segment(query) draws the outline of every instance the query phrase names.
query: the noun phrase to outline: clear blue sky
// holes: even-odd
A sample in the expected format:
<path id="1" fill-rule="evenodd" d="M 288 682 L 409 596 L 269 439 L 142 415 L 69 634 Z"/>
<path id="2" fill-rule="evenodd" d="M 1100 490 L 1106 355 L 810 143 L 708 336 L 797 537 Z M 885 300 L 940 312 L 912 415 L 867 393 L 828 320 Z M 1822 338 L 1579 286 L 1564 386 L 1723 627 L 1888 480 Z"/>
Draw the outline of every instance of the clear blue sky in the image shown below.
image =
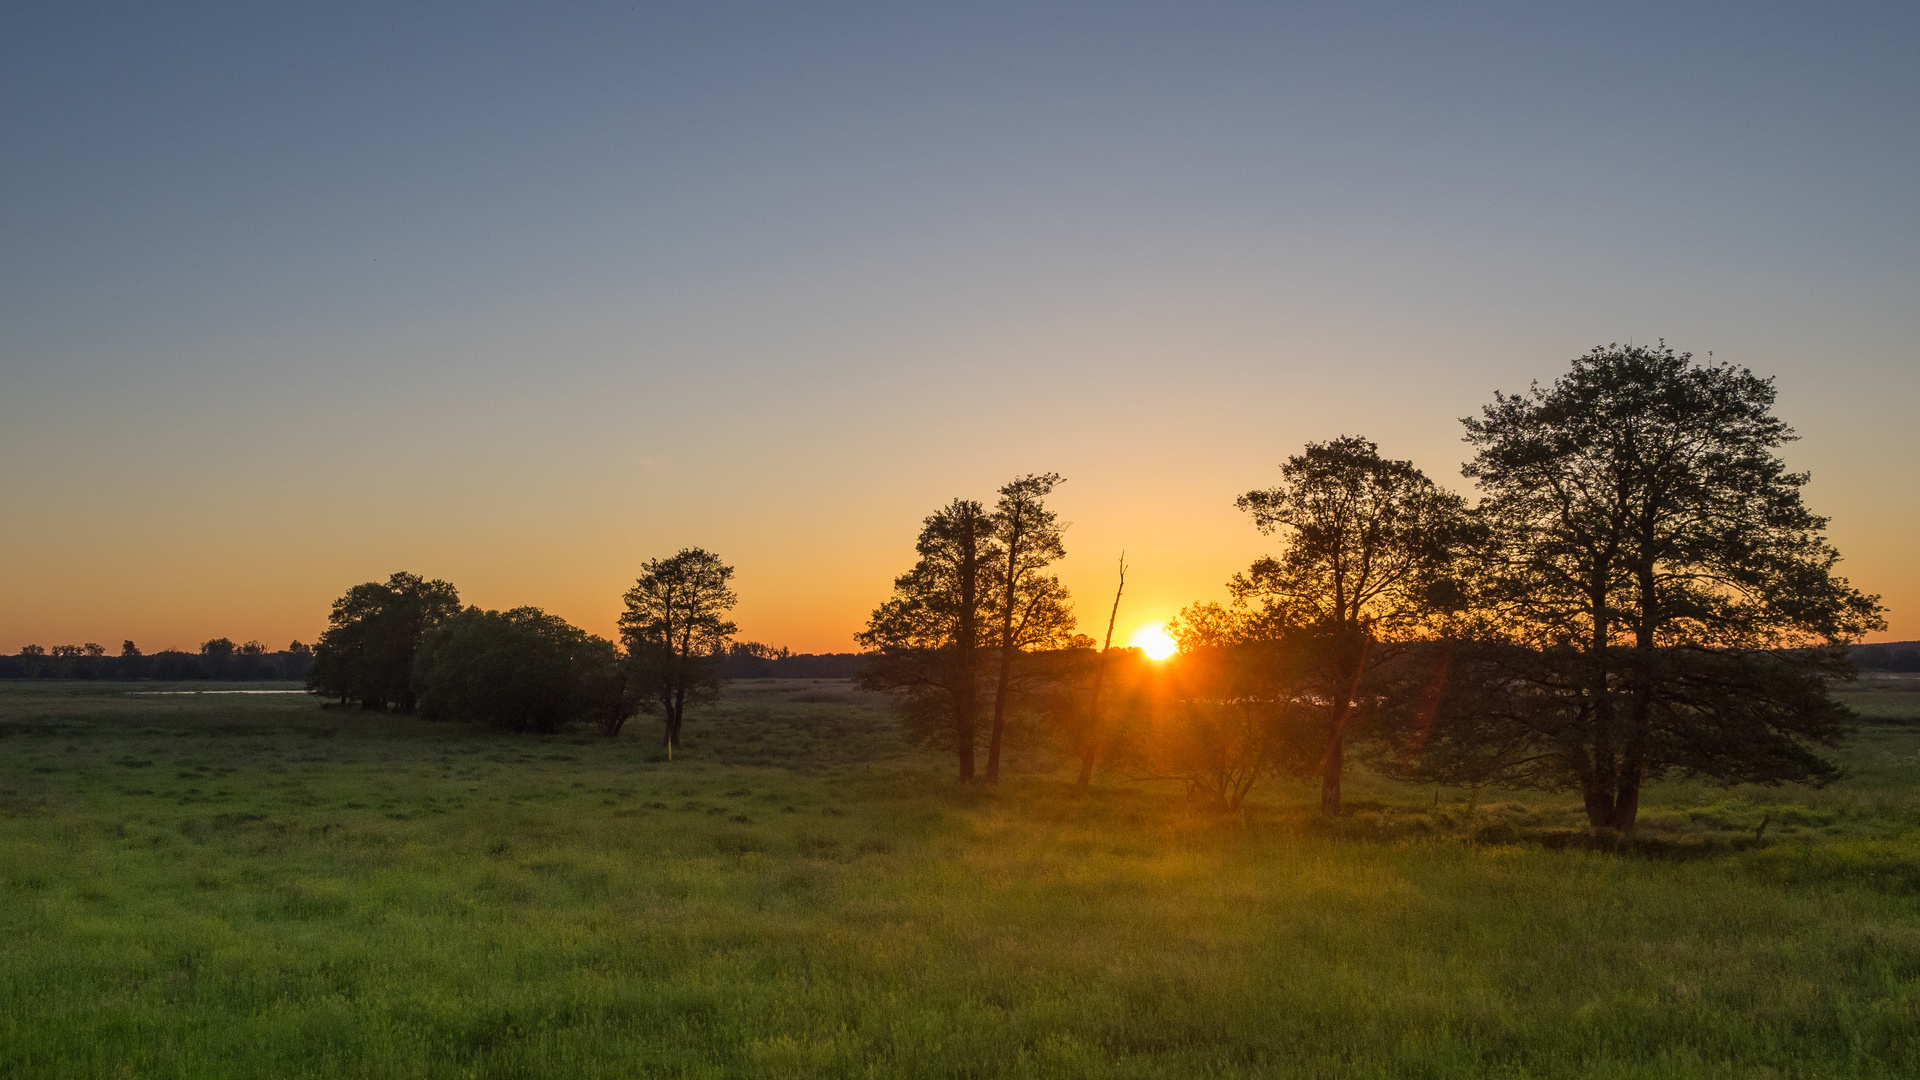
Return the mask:
<path id="1" fill-rule="evenodd" d="M 0 648 L 133 636 L 150 648 L 215 636 L 312 639 L 334 594 L 401 567 L 453 579 L 474 602 L 543 605 L 604 633 L 640 559 L 703 543 L 740 565 L 746 635 L 808 649 L 839 649 L 907 563 L 918 518 L 954 495 L 984 496 L 1019 471 L 1065 472 L 1059 503 L 1073 521 L 1067 575 L 1091 620 L 1120 547 L 1136 562 L 1133 621 L 1160 620 L 1265 549 L 1230 503 L 1307 440 L 1360 432 L 1457 485 L 1459 417 L 1604 342 L 1657 339 L 1777 376 L 1795 447 L 1856 584 L 1887 595 L 1897 637 L 1920 638 L 1915 413 L 1920 391 L 1920 6 L 1911 4 L 1113 5 L 60 5 L 13 6 L 0 42 L 0 536 L 13 568 L 0 583 Z"/>

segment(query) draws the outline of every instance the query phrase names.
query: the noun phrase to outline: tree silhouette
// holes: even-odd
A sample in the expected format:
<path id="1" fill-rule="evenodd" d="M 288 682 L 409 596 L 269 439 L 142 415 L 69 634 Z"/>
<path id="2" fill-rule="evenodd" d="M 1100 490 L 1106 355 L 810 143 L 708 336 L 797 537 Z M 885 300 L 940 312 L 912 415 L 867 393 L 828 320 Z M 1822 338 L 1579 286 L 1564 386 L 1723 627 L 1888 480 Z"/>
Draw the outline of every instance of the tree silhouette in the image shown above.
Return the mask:
<path id="1" fill-rule="evenodd" d="M 856 679 L 863 688 L 893 693 L 910 736 L 955 754 L 961 782 L 973 782 L 976 774 L 976 745 L 982 676 L 980 658 L 990 616 L 991 574 L 1001 555 L 992 518 L 978 501 L 957 499 L 925 520 L 915 548 L 919 558 L 913 568 L 895 580 L 893 595 L 871 614 L 867 628 L 855 637 L 870 659 Z"/>
<path id="2" fill-rule="evenodd" d="M 624 595 L 626 610 L 618 622 L 642 703 L 661 714 L 665 725 L 664 742 L 670 757 L 679 744 L 686 706 L 716 696 L 720 686 L 719 663 L 738 627 L 725 617 L 738 600 L 728 583 L 735 572 L 716 555 L 696 547 L 684 549 L 668 559 L 649 559 L 635 585 Z"/>
<path id="3" fill-rule="evenodd" d="M 1313 443 L 1281 465 L 1281 484 L 1241 496 L 1237 503 L 1263 533 L 1281 533 L 1284 547 L 1277 557 L 1263 557 L 1228 584 L 1237 604 L 1258 609 L 1249 627 L 1230 636 L 1287 636 L 1294 644 L 1288 656 L 1307 656 L 1318 675 L 1317 698 L 1329 706 L 1321 711 L 1324 734 L 1312 771 L 1322 780 L 1322 813 L 1339 815 L 1346 742 L 1364 680 L 1384 656 L 1375 643 L 1409 633 L 1453 598 L 1449 570 L 1457 550 L 1468 537 L 1468 519 L 1462 498 L 1437 486 L 1409 461 L 1381 458 L 1376 444 L 1361 437 L 1345 436 L 1325 443 Z"/>
<path id="4" fill-rule="evenodd" d="M 1849 667 L 1841 644 L 1884 626 L 1877 597 L 1861 594 L 1832 572 L 1839 555 L 1821 535 L 1827 521 L 1807 510 L 1800 495 L 1808 476 L 1788 471 L 1776 452 L 1794 434 L 1773 412 L 1773 382 L 1731 365 L 1701 365 L 1661 345 L 1595 348 L 1549 387 L 1496 397 L 1480 417 L 1463 420 L 1476 454 L 1465 472 L 1479 482 L 1494 539 L 1477 590 L 1491 629 L 1514 648 L 1482 652 L 1483 688 L 1507 689 L 1506 760 L 1498 774 L 1524 782 L 1580 790 L 1593 827 L 1632 829 L 1643 782 L 1674 769 L 1724 780 L 1823 782 L 1837 772 L 1813 751 L 1845 731 L 1848 713 L 1825 696 L 1823 677 Z"/>
<path id="5" fill-rule="evenodd" d="M 1068 593 L 1055 575 L 1045 574 L 1043 569 L 1064 556 L 1063 527 L 1043 500 L 1062 479 L 1056 473 L 1024 475 L 1002 487 L 990 520 L 995 556 L 988 568 L 991 643 L 996 653 L 996 672 L 985 782 L 998 783 L 1009 708 L 1014 695 L 1018 656 L 1027 649 L 1057 649 L 1073 643 L 1075 622 Z"/>

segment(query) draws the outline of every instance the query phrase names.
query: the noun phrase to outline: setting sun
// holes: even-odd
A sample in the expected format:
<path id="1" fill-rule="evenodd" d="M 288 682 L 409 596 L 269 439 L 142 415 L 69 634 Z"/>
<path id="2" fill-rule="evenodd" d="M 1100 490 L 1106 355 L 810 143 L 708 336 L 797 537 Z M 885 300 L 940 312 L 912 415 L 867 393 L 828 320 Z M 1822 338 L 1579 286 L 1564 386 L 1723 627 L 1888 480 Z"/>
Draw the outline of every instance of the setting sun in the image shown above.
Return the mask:
<path id="1" fill-rule="evenodd" d="M 1144 626 L 1135 632 L 1130 641 L 1130 646 L 1142 649 L 1150 659 L 1157 661 L 1165 660 L 1179 650 L 1177 644 L 1165 631 L 1162 625 L 1156 623 Z"/>

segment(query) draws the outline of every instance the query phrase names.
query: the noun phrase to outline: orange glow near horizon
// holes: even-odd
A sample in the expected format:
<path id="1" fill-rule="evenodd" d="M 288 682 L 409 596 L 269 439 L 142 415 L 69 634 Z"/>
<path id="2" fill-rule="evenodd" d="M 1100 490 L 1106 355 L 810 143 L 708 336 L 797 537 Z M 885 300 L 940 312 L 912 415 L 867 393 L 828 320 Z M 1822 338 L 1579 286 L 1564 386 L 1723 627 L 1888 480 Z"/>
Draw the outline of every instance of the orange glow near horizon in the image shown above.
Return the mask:
<path id="1" fill-rule="evenodd" d="M 1178 650 L 1177 644 L 1166 632 L 1162 624 L 1155 623 L 1143 626 L 1134 633 L 1129 642 L 1132 647 L 1139 648 L 1153 661 L 1163 661 L 1175 654 Z"/>

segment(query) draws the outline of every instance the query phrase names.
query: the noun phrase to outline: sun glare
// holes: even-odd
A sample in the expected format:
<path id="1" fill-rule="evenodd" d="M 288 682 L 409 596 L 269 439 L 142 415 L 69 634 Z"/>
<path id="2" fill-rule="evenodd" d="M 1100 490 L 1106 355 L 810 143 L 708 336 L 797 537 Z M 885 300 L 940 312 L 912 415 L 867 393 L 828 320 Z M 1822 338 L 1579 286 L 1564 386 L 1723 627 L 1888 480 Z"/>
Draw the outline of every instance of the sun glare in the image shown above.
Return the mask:
<path id="1" fill-rule="evenodd" d="M 1178 651 L 1177 645 L 1160 624 L 1149 624 L 1136 631 L 1130 640 L 1130 645 L 1143 650 L 1150 659 L 1157 661 L 1165 660 Z"/>

